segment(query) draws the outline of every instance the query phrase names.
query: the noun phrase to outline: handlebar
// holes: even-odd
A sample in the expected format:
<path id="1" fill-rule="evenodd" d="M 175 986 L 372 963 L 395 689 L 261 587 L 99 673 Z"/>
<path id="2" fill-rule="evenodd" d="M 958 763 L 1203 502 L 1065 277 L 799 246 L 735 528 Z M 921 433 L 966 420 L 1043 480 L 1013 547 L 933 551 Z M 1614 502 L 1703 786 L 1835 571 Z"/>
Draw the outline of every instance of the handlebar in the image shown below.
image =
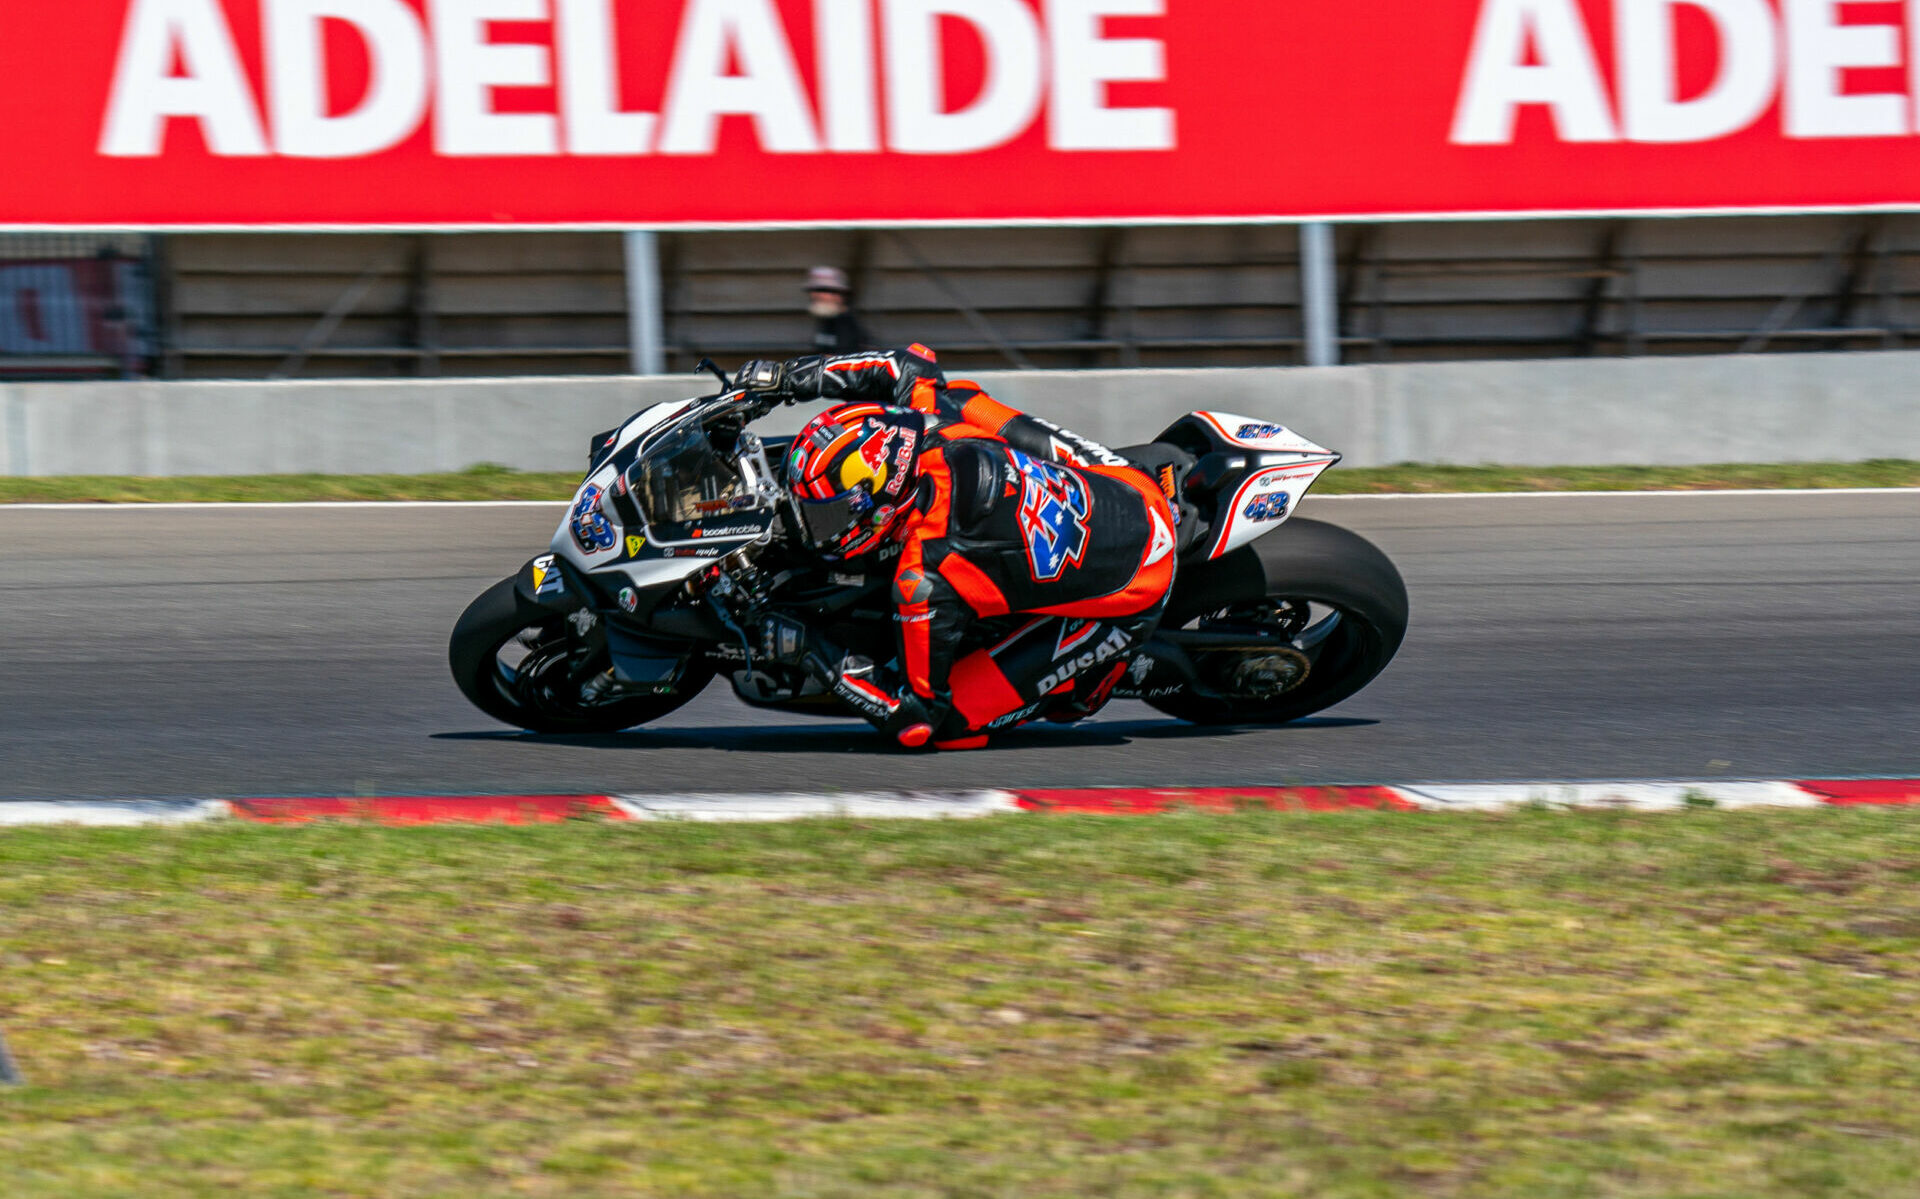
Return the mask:
<path id="1" fill-rule="evenodd" d="M 736 380 L 730 378 L 711 358 L 703 357 L 695 366 L 696 373 L 703 371 L 712 374 L 721 385 L 723 391 L 716 398 L 724 397 L 728 392 L 738 392 L 744 418 L 743 424 L 758 420 L 781 406 L 803 402 L 800 397 L 784 392 L 761 392 L 751 391 L 739 386 Z"/>

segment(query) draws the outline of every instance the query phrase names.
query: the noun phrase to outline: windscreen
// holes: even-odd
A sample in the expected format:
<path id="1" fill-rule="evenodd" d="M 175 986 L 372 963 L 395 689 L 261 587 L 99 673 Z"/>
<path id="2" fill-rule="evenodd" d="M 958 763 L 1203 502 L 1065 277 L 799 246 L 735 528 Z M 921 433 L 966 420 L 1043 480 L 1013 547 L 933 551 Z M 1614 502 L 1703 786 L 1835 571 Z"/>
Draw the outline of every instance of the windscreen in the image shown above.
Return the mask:
<path id="1" fill-rule="evenodd" d="M 629 472 L 629 483 L 649 526 L 684 524 L 719 516 L 753 503 L 732 460 L 716 452 L 702 427 L 691 423 L 660 438 L 641 455 Z"/>

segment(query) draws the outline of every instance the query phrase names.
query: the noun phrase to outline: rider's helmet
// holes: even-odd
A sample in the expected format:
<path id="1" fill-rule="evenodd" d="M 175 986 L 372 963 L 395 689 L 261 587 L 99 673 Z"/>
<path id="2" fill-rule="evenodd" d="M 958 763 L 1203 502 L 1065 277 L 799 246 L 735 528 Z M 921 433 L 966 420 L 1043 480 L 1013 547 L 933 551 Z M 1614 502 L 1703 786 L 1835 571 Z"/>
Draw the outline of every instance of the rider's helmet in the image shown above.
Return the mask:
<path id="1" fill-rule="evenodd" d="M 917 489 L 917 464 L 925 419 L 914 410 L 867 404 L 840 406 L 814 418 L 794 440 L 786 460 L 786 482 L 797 507 L 805 539 L 822 555 L 847 559 L 870 551 L 882 544 L 913 502 Z"/>

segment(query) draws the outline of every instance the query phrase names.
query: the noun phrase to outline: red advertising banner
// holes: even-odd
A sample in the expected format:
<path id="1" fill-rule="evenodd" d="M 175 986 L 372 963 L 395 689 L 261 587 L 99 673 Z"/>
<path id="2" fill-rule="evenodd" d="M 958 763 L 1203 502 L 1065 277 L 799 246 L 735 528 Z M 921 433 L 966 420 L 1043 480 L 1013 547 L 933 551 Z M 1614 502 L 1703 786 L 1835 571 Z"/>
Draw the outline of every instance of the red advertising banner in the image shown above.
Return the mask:
<path id="1" fill-rule="evenodd" d="M 934 0 L 69 0 L 10 5 L 0 52 L 0 226 L 586 226 L 1246 219 L 1598 212 L 1920 208 L 1920 0 Z"/>

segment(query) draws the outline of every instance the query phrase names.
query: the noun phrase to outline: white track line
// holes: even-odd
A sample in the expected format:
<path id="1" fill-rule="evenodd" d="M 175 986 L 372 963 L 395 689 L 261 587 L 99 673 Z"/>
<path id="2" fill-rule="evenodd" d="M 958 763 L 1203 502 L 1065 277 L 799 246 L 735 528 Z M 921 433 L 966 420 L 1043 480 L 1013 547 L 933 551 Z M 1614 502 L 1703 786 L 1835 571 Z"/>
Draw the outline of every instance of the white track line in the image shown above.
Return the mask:
<path id="1" fill-rule="evenodd" d="M 904 819 L 970 818 L 1020 811 L 1015 795 L 1001 790 L 964 793 L 858 793 L 836 794 L 775 793 L 751 794 L 676 794 L 612 795 L 610 799 L 631 820 L 746 821 L 783 821 L 817 817 Z"/>
<path id="2" fill-rule="evenodd" d="M 1390 789 L 1425 810 L 1498 810 L 1537 804 L 1555 807 L 1676 811 L 1706 800 L 1717 808 L 1778 807 L 1820 807 L 1823 801 L 1803 788 L 1786 781 L 1718 781 L 1710 782 L 1508 783 L 1445 785 L 1395 785 Z"/>
<path id="3" fill-rule="evenodd" d="M 125 827 L 195 823 L 225 818 L 231 815 L 231 806 L 224 800 L 76 800 L 72 801 L 0 801 L 0 827 L 67 824 L 101 827 Z"/>
<path id="4" fill-rule="evenodd" d="M 1488 812 L 1535 806 L 1553 810 L 1609 810 L 1675 812 L 1700 807 L 1719 809 L 1823 807 L 1831 803 L 1920 804 L 1920 780 L 1891 779 L 1852 795 L 1842 781 L 1732 780 L 1697 781 L 1649 780 L 1566 782 L 1562 781 L 1284 787 L 1245 787 L 1243 799 L 1294 807 L 1313 802 L 1351 808 L 1377 808 L 1383 790 L 1424 812 Z M 1216 809 L 1219 788 L 1120 787 L 936 792 L 785 793 L 636 793 L 608 796 L 616 811 L 604 814 L 615 821 L 776 822 L 826 817 L 871 820 L 976 818 L 1038 809 L 1133 817 L 1178 807 L 1184 797 Z M 36 825 L 174 825 L 250 815 L 223 800 L 0 800 L 0 828 Z M 484 796 L 449 796 L 445 807 L 472 804 L 474 813 L 442 812 L 432 823 L 469 823 L 498 817 L 499 804 Z M 317 819 L 338 819 L 342 813 L 335 801 L 321 800 Z M 580 796 L 582 803 L 595 803 L 599 796 Z"/>

